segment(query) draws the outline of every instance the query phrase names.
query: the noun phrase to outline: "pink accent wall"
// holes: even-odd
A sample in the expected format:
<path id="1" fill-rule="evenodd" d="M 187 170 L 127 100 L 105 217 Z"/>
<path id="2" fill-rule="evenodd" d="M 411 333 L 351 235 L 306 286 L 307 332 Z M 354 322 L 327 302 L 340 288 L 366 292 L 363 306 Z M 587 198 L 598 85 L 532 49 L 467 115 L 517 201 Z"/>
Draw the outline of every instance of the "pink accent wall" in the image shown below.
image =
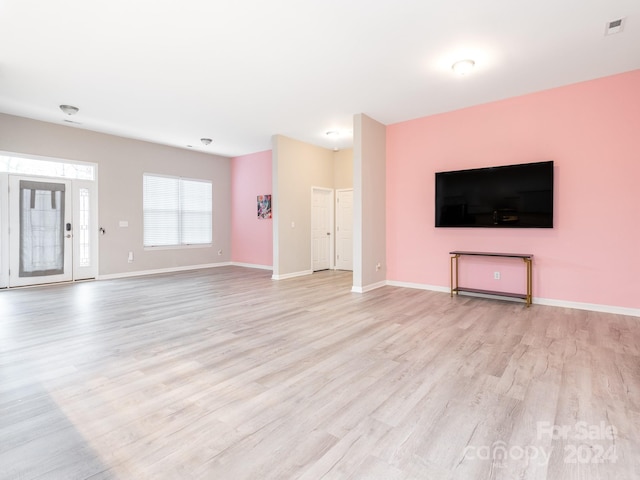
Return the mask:
<path id="1" fill-rule="evenodd" d="M 261 152 L 233 158 L 231 164 L 231 180 L 232 184 L 231 203 L 231 241 L 232 247 L 231 258 L 233 262 L 244 263 L 271 267 L 273 263 L 273 219 L 257 219 L 257 195 L 272 194 L 272 151 Z"/>
<path id="2" fill-rule="evenodd" d="M 640 308 L 640 69 L 627 73 L 387 126 L 387 246 L 388 280 L 435 286 L 449 287 L 449 250 L 499 251 L 534 254 L 533 296 L 541 298 L 631 308 Z M 554 229 L 434 228 L 434 173 L 440 171 L 542 161 L 555 160 Z M 493 263 L 484 259 L 463 258 L 461 262 L 461 285 L 507 291 L 524 291 L 524 262 L 515 260 Z M 502 280 L 492 280 L 495 270 L 502 272 Z M 469 78 L 469 88 L 473 88 L 473 79 Z"/>

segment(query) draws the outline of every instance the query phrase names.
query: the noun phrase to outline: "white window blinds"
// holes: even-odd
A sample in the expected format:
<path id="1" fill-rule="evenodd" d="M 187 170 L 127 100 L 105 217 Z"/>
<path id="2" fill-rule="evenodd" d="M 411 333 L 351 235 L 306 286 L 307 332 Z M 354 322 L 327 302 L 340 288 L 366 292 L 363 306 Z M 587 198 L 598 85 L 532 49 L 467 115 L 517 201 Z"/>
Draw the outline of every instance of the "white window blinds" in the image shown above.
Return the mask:
<path id="1" fill-rule="evenodd" d="M 183 178 L 144 174 L 143 179 L 144 239 L 144 247 L 212 244 L 212 183 L 208 181 L 184 179 Z"/>

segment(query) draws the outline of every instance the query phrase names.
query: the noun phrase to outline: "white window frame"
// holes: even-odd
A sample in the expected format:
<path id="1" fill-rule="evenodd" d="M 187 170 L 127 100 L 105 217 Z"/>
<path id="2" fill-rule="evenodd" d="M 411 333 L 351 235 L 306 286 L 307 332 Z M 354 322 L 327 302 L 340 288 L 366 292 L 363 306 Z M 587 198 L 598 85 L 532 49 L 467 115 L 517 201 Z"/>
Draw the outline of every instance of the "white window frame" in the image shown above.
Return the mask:
<path id="1" fill-rule="evenodd" d="M 143 175 L 143 180 L 142 184 L 143 188 L 143 250 L 185 249 L 192 248 L 211 248 L 213 244 L 213 184 L 212 180 L 207 179 L 183 177 L 168 175 L 145 172 Z M 209 211 L 211 228 L 210 235 L 210 241 L 206 243 L 182 243 L 174 244 L 152 245 L 147 245 L 145 238 L 145 213 L 144 209 L 145 197 L 145 176 L 177 180 L 182 187 L 182 181 L 193 182 L 199 182 L 208 184 L 211 189 L 211 203 Z M 178 228 L 182 229 L 182 217 L 184 212 L 181 205 L 178 205 Z M 178 230 L 178 237 L 182 239 L 182 231 Z"/>
<path id="2" fill-rule="evenodd" d="M 58 158 L 23 154 L 4 151 L 0 151 L 0 172 L 4 172 L 8 174 L 15 174 L 23 176 L 34 176 L 56 178 L 65 178 L 75 180 L 83 180 L 97 183 L 97 164 L 95 163 L 62 159 Z M 23 169 L 18 166 L 12 165 L 12 160 L 17 160 L 35 164 L 41 164 L 43 170 Z M 82 167 L 88 170 L 91 174 L 86 176 L 74 171 L 74 167 Z M 63 170 L 49 169 L 43 168 L 47 165 L 51 166 L 58 165 Z"/>

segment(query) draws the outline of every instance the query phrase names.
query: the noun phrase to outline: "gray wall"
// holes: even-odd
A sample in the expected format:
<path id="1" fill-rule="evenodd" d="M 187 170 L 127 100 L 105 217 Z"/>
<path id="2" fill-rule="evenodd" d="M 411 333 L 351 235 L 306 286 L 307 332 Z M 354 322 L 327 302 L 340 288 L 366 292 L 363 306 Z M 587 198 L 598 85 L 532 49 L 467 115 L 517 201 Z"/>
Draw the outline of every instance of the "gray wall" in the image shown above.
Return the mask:
<path id="1" fill-rule="evenodd" d="M 353 188 L 353 148 L 348 148 L 333 153 L 334 161 L 334 189 L 349 189 Z"/>
<path id="2" fill-rule="evenodd" d="M 363 291 L 380 286 L 386 277 L 386 126 L 362 114 L 354 115 L 354 152 L 353 156 L 354 174 L 354 258 L 353 287 L 354 291 Z M 376 269 L 376 264 L 380 264 L 380 270 Z"/>
<path id="3" fill-rule="evenodd" d="M 334 188 L 334 158 L 331 150 L 309 144 L 280 135 L 275 135 L 272 140 L 273 146 L 272 172 L 273 192 L 272 204 L 274 236 L 273 273 L 275 279 L 283 276 L 307 273 L 311 272 L 311 192 L 313 187 Z M 294 221 L 295 227 L 291 226 Z"/>
<path id="4" fill-rule="evenodd" d="M 0 150 L 10 152 L 97 163 L 98 167 L 99 209 L 99 223 L 108 232 L 99 238 L 99 275 L 125 274 L 140 271 L 174 268 L 230 262 L 231 239 L 231 162 L 229 158 L 206 154 L 59 125 L 12 116 L 0 114 Z M 211 180 L 213 184 L 213 246 L 205 248 L 185 248 L 148 251 L 143 249 L 142 176 L 144 172 Z M 126 257 L 129 251 L 134 252 L 134 262 L 129 264 Z M 118 226 L 120 220 L 127 220 L 130 225 L 125 228 Z M 222 250 L 222 255 L 218 255 L 218 250 Z"/>

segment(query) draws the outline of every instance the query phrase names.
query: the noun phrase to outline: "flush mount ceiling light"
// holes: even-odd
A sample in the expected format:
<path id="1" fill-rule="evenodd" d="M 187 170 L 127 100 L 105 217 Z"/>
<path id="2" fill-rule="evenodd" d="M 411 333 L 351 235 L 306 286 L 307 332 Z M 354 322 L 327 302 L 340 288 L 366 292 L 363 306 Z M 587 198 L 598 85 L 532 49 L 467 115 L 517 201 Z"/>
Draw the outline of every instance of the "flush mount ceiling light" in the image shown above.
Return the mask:
<path id="1" fill-rule="evenodd" d="M 457 62 L 452 65 L 452 69 L 456 74 L 464 76 L 470 73 L 473 69 L 475 65 L 474 61 L 470 59 L 466 59 Z"/>
<path id="2" fill-rule="evenodd" d="M 59 107 L 63 112 L 64 113 L 68 115 L 74 115 L 78 113 L 79 109 L 79 108 L 74 106 L 68 105 L 60 105 Z"/>
<path id="3" fill-rule="evenodd" d="M 201 138 L 201 140 L 202 144 L 206 146 L 212 143 L 212 139 L 208 138 Z"/>

